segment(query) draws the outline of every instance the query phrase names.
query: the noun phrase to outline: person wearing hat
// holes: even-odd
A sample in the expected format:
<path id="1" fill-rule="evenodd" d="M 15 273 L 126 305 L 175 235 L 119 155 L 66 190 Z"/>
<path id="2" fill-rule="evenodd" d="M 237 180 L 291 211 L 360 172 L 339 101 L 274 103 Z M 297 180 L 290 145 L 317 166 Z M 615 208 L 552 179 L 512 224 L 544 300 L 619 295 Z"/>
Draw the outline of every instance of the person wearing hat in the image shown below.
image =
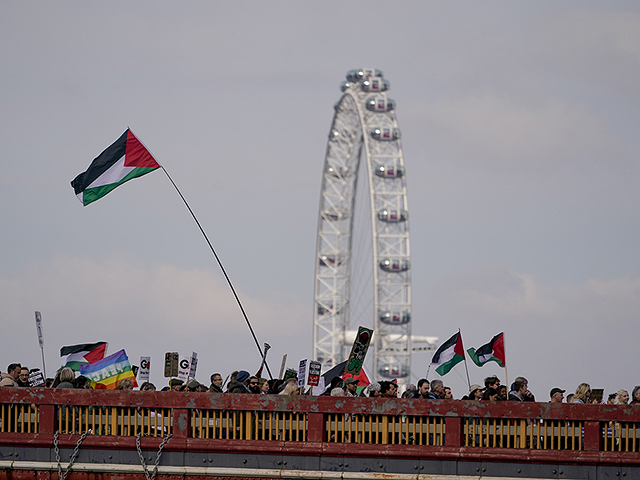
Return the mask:
<path id="1" fill-rule="evenodd" d="M 181 380 L 177 378 L 172 378 L 169 383 L 170 390 L 173 391 L 181 391 L 184 382 Z"/>
<path id="2" fill-rule="evenodd" d="M 241 370 L 237 374 L 235 380 L 230 381 L 228 385 L 227 393 L 250 393 L 248 388 L 243 382 L 248 379 L 250 375 L 247 371 Z"/>
<path id="3" fill-rule="evenodd" d="M 357 397 L 357 387 L 358 381 L 356 378 L 350 377 L 344 380 L 345 388 L 345 396 L 350 397 Z"/>
<path id="4" fill-rule="evenodd" d="M 548 403 L 554 404 L 558 404 L 563 403 L 564 396 L 563 394 L 566 390 L 561 389 L 556 387 L 556 388 L 551 389 L 550 394 L 550 402 Z"/>
<path id="5" fill-rule="evenodd" d="M 478 401 L 482 400 L 483 390 L 482 386 L 481 386 L 477 384 L 472 384 L 469 390 L 469 400 L 474 400 Z"/>

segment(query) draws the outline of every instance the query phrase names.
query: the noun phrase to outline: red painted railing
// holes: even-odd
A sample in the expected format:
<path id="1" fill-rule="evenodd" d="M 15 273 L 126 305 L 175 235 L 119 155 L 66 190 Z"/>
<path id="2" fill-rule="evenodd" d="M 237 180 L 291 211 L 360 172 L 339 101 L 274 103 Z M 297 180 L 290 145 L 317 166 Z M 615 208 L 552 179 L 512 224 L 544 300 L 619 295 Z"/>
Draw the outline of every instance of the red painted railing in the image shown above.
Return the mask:
<path id="1" fill-rule="evenodd" d="M 504 402 L 478 402 L 447 400 L 385 399 L 193 393 L 0 388 L 0 445 L 51 446 L 54 434 L 59 431 L 60 447 L 73 448 L 81 433 L 90 432 L 84 441 L 83 448 L 135 449 L 136 435 L 141 434 L 142 448 L 155 449 L 169 432 L 173 436 L 164 448 L 168 451 L 283 453 L 294 455 L 417 458 L 545 463 L 550 462 L 601 465 L 640 465 L 640 406 L 589 405 Z"/>

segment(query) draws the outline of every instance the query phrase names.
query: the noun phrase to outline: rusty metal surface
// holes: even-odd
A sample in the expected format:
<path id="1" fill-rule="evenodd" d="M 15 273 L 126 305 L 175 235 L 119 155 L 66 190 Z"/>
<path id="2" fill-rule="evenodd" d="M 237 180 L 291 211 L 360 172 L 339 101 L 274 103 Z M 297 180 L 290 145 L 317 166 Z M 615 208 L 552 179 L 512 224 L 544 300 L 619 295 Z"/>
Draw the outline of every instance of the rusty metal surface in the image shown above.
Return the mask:
<path id="1" fill-rule="evenodd" d="M 538 418 L 568 420 L 588 420 L 630 422 L 640 422 L 640 405 L 600 405 L 568 404 L 556 405 L 534 402 L 478 402 L 458 400 L 399 399 L 293 396 L 271 395 L 225 394 L 186 392 L 99 391 L 87 390 L 31 388 L 1 388 L 0 393 L 0 403 L 29 403 L 41 405 L 88 405 L 188 409 L 204 409 L 282 411 L 317 413 L 340 413 L 443 416 L 467 417 Z"/>

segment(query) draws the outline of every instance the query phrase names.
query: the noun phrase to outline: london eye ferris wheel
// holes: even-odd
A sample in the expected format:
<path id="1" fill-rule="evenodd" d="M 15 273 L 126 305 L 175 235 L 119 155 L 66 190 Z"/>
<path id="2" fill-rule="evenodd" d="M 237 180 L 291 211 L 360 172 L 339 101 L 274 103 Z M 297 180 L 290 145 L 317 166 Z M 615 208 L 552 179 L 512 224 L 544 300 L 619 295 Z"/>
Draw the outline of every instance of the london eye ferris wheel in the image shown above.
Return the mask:
<path id="1" fill-rule="evenodd" d="M 348 358 L 357 325 L 352 325 L 352 294 L 353 258 L 359 247 L 354 240 L 354 217 L 367 214 L 370 218 L 372 289 L 372 318 L 367 326 L 375 328 L 370 354 L 373 358 L 373 373 L 377 378 L 398 379 L 399 383 L 406 383 L 411 371 L 412 337 L 410 250 L 406 177 L 399 128 L 394 112 L 395 102 L 386 95 L 390 84 L 379 69 L 350 70 L 341 86 L 343 94 L 336 105 L 325 157 L 318 222 L 315 280 L 313 338 L 313 357 L 329 368 Z M 367 189 L 370 209 L 357 208 L 356 188 Z M 429 351 L 437 339 L 430 337 L 417 337 L 412 339 Z"/>

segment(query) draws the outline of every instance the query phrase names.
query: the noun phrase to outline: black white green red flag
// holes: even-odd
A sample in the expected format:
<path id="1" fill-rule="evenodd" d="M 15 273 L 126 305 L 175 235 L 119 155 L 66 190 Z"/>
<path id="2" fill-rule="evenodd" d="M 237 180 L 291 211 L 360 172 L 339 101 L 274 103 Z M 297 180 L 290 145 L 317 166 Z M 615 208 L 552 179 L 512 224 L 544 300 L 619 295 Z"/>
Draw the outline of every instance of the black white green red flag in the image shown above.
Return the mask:
<path id="1" fill-rule="evenodd" d="M 442 376 L 446 375 L 454 366 L 464 360 L 464 350 L 460 332 L 458 332 L 440 346 L 434 355 L 429 366 L 429 370 L 433 367 L 438 374 Z"/>
<path id="2" fill-rule="evenodd" d="M 122 136 L 95 158 L 87 170 L 76 177 L 71 183 L 77 196 L 83 205 L 87 205 L 101 198 L 111 191 L 129 180 L 147 174 L 161 167 L 149 152 L 128 128 Z"/>
<path id="3" fill-rule="evenodd" d="M 61 361 L 62 367 L 69 367 L 76 371 L 79 371 L 81 365 L 90 364 L 95 362 L 104 358 L 108 344 L 105 342 L 96 342 L 98 343 L 86 344 L 81 344 L 69 346 L 63 346 L 60 351 Z"/>
<path id="4" fill-rule="evenodd" d="M 490 342 L 482 346 L 477 349 L 471 348 L 466 351 L 470 354 L 469 355 L 476 365 L 481 367 L 489 361 L 494 361 L 504 368 L 506 364 L 504 344 L 504 336 L 502 332 L 493 337 L 493 338 Z"/>

